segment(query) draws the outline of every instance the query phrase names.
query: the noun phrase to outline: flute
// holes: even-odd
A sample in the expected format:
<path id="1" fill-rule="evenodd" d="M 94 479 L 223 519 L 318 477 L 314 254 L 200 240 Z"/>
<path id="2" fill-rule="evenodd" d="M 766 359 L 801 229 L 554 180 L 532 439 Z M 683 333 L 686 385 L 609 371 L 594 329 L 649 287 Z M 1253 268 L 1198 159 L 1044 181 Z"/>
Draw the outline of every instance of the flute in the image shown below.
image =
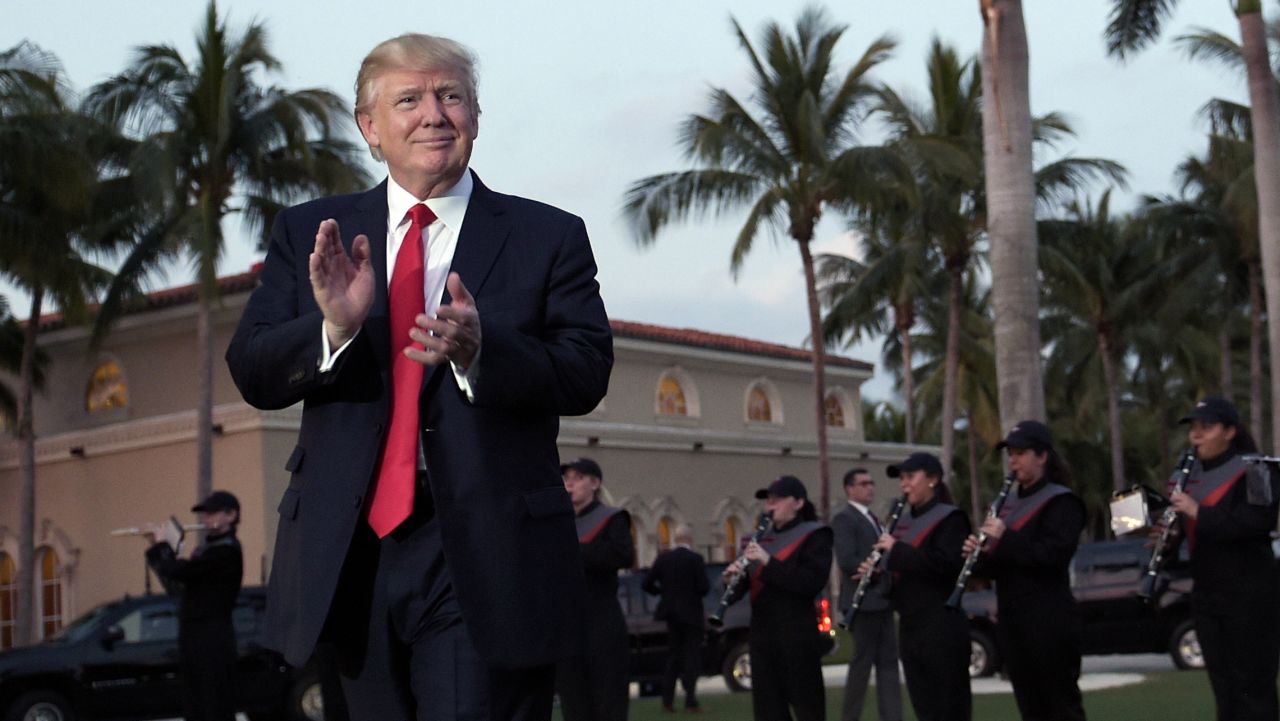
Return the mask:
<path id="1" fill-rule="evenodd" d="M 112 536 L 139 536 L 144 535 L 157 532 L 151 528 L 137 527 L 116 528 L 108 533 Z M 181 526 L 183 531 L 197 531 L 206 530 L 206 524 L 196 523 L 194 524 L 185 524 Z"/>
<path id="2" fill-rule="evenodd" d="M 1171 504 L 1164 509 L 1161 517 L 1162 529 L 1153 549 L 1145 570 L 1138 593 L 1139 597 L 1149 601 L 1153 599 L 1160 568 L 1163 563 L 1166 546 L 1175 532 L 1174 527 L 1177 521 L 1177 513 Z M 1197 456 L 1195 447 L 1189 447 L 1183 453 L 1175 476 L 1174 493 L 1183 493 Z"/>
<path id="3" fill-rule="evenodd" d="M 945 604 L 947 608 L 954 609 L 959 607 L 969 579 L 976 563 L 986 544 L 988 537 L 986 532 L 980 530 L 977 537 L 977 543 L 966 558 L 953 590 Z M 997 495 L 993 500 L 988 511 L 988 517 L 997 517 L 1007 499 L 1016 480 L 1016 475 L 1011 472 L 1004 479 Z"/>
<path id="4" fill-rule="evenodd" d="M 863 563 L 869 564 L 868 571 L 862 575 L 852 596 L 850 606 L 845 610 L 840 626 L 846 630 L 851 630 L 853 619 L 860 607 L 870 584 L 874 569 L 883 556 L 883 552 L 878 548 L 874 548 Z M 885 532 L 891 534 L 893 533 L 907 502 L 907 495 L 903 494 L 895 503 L 891 510 Z"/>
<path id="5" fill-rule="evenodd" d="M 708 623 L 715 628 L 723 625 L 723 618 L 730 604 L 731 598 L 737 591 L 742 579 L 746 576 L 745 569 L 749 562 L 745 557 L 745 550 L 730 564 L 730 568 L 736 567 L 739 573 L 725 584 L 724 592 L 716 610 L 708 619 Z M 767 511 L 760 515 L 754 532 L 747 545 L 758 542 L 772 524 L 772 513 Z"/>

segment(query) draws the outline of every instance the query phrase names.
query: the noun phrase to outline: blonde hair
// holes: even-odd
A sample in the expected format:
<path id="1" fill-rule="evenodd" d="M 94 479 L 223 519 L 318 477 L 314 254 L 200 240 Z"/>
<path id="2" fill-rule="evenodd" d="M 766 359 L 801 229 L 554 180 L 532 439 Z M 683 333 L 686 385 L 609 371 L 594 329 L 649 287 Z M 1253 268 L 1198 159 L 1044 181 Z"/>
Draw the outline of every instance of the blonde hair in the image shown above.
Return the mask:
<path id="1" fill-rule="evenodd" d="M 355 82 L 355 105 L 354 112 L 358 125 L 360 113 L 368 113 L 377 95 L 377 81 L 386 73 L 393 70 L 431 71 L 445 69 L 458 71 L 465 81 L 469 104 L 474 117 L 479 117 L 477 58 L 469 48 L 449 38 L 416 33 L 407 33 L 383 42 L 374 47 L 362 61 Z M 380 149 L 370 146 L 371 155 L 378 161 L 384 160 Z"/>

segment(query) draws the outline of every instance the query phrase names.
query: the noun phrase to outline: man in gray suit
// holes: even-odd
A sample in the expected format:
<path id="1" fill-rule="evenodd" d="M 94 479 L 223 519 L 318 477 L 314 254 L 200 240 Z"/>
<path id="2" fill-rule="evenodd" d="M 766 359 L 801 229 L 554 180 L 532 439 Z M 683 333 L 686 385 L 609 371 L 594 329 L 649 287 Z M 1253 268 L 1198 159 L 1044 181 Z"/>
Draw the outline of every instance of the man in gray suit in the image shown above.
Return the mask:
<path id="1" fill-rule="evenodd" d="M 841 721 L 858 721 L 862 711 L 871 669 L 875 666 L 879 717 L 883 721 L 901 721 L 901 701 L 898 671 L 898 649 L 893 614 L 887 598 L 888 584 L 884 576 L 870 584 L 852 626 L 853 655 L 849 666 Z M 847 505 L 832 517 L 831 526 L 834 532 L 835 553 L 842 577 L 839 606 L 842 611 L 847 609 L 858 582 L 852 578 L 858 567 L 871 552 L 874 544 L 884 530 L 870 508 L 874 496 L 875 482 L 866 469 L 856 468 L 844 474 L 843 485 L 848 501 Z"/>

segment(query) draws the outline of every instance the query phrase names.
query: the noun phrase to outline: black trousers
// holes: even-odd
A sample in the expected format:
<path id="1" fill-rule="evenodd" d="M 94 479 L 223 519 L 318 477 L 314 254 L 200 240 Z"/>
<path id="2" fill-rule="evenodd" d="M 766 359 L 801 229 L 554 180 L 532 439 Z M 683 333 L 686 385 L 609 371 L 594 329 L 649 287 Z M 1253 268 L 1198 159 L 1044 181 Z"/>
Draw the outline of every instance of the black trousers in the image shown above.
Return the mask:
<path id="1" fill-rule="evenodd" d="M 961 611 L 944 609 L 940 600 L 937 611 L 929 611 L 902 618 L 900 626 L 901 641 L 900 650 L 909 697 L 919 721 L 970 721 L 972 714 L 971 690 L 968 672 L 970 649 L 967 619 Z"/>
<path id="2" fill-rule="evenodd" d="M 582 625 L 585 653 L 562 661 L 556 667 L 555 687 L 560 699 L 561 710 L 565 721 L 626 721 L 629 707 L 629 641 L 624 619 L 616 598 L 604 599 L 608 604 L 592 603 L 588 608 L 586 622 Z"/>
<path id="3" fill-rule="evenodd" d="M 234 629 L 230 620 L 183 619 L 180 630 L 179 643 L 183 713 L 185 721 L 235 721 L 235 671 L 237 655 Z"/>
<path id="4" fill-rule="evenodd" d="M 901 696 L 898 669 L 898 644 L 893 611 L 886 609 L 879 611 L 858 611 L 851 630 L 853 655 L 848 668 L 841 721 L 859 721 L 865 702 L 866 692 L 872 669 L 875 669 L 879 721 L 901 721 Z"/>
<path id="5" fill-rule="evenodd" d="M 826 708 L 820 649 L 812 626 L 808 626 L 800 633 L 785 633 L 786 629 L 779 629 L 780 633 L 765 633 L 753 632 L 749 638 L 751 660 L 752 704 L 755 721 L 791 721 L 793 709 L 796 721 L 824 721 Z"/>
<path id="6" fill-rule="evenodd" d="M 1005 666 L 1023 721 L 1084 721 L 1085 716 L 1078 684 L 1081 666 L 1081 654 L 1079 648 L 1079 619 L 1074 613 L 1048 610 L 1031 605 L 1038 612 L 1029 614 L 1009 613 L 1002 607 L 997 632 L 1000 645 L 1005 657 Z"/>
<path id="7" fill-rule="evenodd" d="M 1275 721 L 1280 715 L 1277 699 L 1277 668 L 1280 663 L 1280 640 L 1276 625 L 1276 610 L 1272 608 L 1248 614 L 1216 614 L 1193 611 L 1193 620 L 1215 699 L 1218 721 Z"/>
<path id="8" fill-rule="evenodd" d="M 550 721 L 555 667 L 509 670 L 491 669 L 476 651 L 454 594 L 440 539 L 439 527 L 432 514 L 421 508 L 391 535 L 379 540 L 367 526 L 360 525 L 344 565 L 338 591 L 322 639 L 333 643 L 337 651 L 341 683 L 351 721 Z"/>
<path id="9" fill-rule="evenodd" d="M 678 677 L 685 693 L 685 708 L 691 708 L 699 706 L 696 695 L 696 685 L 702 666 L 702 648 L 704 629 L 701 625 L 692 625 L 674 621 L 667 621 L 668 631 L 669 653 L 662 686 L 662 701 L 665 707 L 672 707 L 674 703 L 676 682 Z"/>

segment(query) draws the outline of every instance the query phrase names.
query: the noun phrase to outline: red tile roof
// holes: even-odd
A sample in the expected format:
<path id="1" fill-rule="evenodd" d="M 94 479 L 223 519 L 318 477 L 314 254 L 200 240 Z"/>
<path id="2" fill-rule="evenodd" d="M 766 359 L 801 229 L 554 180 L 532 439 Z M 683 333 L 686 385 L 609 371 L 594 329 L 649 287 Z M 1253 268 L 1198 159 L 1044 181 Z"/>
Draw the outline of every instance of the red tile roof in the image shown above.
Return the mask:
<path id="1" fill-rule="evenodd" d="M 617 337 L 651 341 L 782 359 L 810 361 L 810 352 L 805 349 L 771 343 L 735 336 L 685 328 L 675 328 L 631 321 L 611 320 L 610 326 Z M 196 283 L 147 293 L 147 310 L 180 306 L 196 302 L 198 296 Z M 261 263 L 254 265 L 249 272 L 219 278 L 219 287 L 222 296 L 252 291 L 256 286 Z M 827 355 L 828 365 L 872 371 L 872 364 L 843 356 Z M 60 313 L 42 315 L 40 322 L 41 332 L 47 332 L 64 327 L 65 323 Z"/>

